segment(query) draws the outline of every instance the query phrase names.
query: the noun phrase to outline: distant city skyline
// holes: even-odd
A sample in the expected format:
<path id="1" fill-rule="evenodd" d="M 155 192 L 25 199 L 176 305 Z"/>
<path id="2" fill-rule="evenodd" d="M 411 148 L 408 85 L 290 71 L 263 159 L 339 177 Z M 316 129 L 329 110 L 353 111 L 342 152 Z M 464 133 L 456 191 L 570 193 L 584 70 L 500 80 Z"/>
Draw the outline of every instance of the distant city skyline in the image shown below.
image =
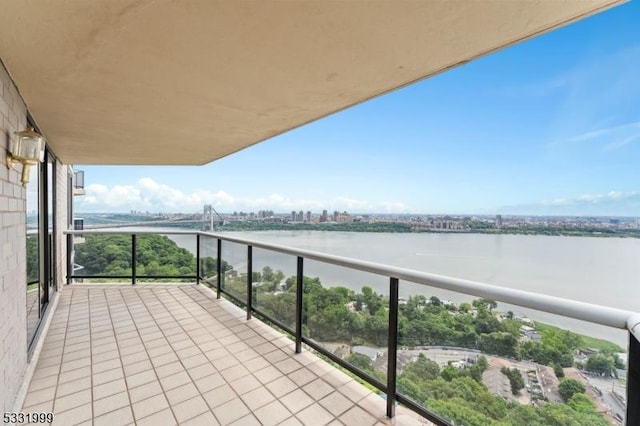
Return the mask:
<path id="1" fill-rule="evenodd" d="M 637 78 L 640 60 L 640 3 L 631 2 L 504 50 L 291 131 L 204 166 L 174 167 L 76 166 L 85 171 L 86 196 L 76 198 L 76 212 L 128 212 L 132 210 L 166 212 L 197 212 L 207 203 L 224 212 L 270 210 L 278 212 L 335 210 L 362 213 L 575 215 L 580 216 L 640 216 L 640 85 Z"/>

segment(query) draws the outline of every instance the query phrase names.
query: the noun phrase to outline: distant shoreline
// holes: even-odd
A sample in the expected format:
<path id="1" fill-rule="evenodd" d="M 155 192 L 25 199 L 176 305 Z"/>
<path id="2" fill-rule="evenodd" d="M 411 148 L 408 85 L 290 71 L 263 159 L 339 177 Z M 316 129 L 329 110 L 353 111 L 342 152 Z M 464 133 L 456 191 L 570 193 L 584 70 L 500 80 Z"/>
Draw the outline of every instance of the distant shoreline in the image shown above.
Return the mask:
<path id="1" fill-rule="evenodd" d="M 291 231 L 349 232 L 394 233 L 462 234 L 511 235 L 533 235 L 583 237 L 608 238 L 640 238 L 640 229 L 621 229 L 583 228 L 570 227 L 570 228 L 538 226 L 472 229 L 417 229 L 406 223 L 388 222 L 325 223 L 321 224 L 299 223 L 248 222 L 230 222 L 223 225 L 215 225 L 213 232 Z M 177 222 L 163 224 L 162 227 L 174 227 L 188 229 L 202 229 L 196 224 L 181 224 Z M 90 230 L 93 225 L 105 225 L 87 220 L 85 224 L 85 230 Z M 136 223 L 135 226 L 146 226 L 142 223 Z"/>
<path id="2" fill-rule="evenodd" d="M 305 231 L 395 233 L 478 234 L 501 235 L 534 235 L 612 238 L 640 238 L 640 227 L 635 221 L 616 219 L 605 221 L 600 220 L 534 221 L 499 217 L 495 219 L 461 218 L 446 217 L 423 218 L 400 220 L 358 219 L 343 222 L 289 221 L 281 217 L 253 220 L 242 220 L 223 218 L 213 222 L 214 231 L 224 232 L 245 231 Z M 85 229 L 89 230 L 94 226 L 101 228 L 113 224 L 121 226 L 131 222 L 131 226 L 149 226 L 156 225 L 200 230 L 209 223 L 191 215 L 184 217 L 148 215 L 110 214 L 99 215 L 88 214 L 83 218 Z"/>
<path id="3" fill-rule="evenodd" d="M 399 233 L 427 233 L 450 234 L 479 234 L 502 235 L 533 235 L 614 238 L 640 238 L 640 229 L 606 230 L 598 228 L 581 228 L 539 227 L 517 227 L 482 229 L 458 229 L 454 230 L 440 229 L 413 229 L 410 224 L 387 222 L 363 223 L 310 224 L 281 223 L 241 222 L 232 222 L 224 225 L 215 227 L 215 231 L 233 232 L 238 231 L 316 231 L 339 232 L 376 232 Z"/>

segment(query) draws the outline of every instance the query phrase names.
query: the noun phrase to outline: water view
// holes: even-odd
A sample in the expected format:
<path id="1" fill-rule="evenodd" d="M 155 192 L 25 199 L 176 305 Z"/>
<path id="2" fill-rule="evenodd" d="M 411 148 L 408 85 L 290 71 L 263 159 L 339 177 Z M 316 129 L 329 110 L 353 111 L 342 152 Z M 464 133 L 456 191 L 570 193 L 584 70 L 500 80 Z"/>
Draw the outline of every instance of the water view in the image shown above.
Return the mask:
<path id="1" fill-rule="evenodd" d="M 264 231 L 260 232 L 234 232 L 227 235 L 327 253 L 503 286 L 623 309 L 633 310 L 640 305 L 640 295 L 635 291 L 640 271 L 637 255 L 640 251 L 640 240 L 634 239 L 504 235 L 410 233 L 412 234 L 293 231 Z M 341 285 L 357 291 L 365 284 L 380 292 L 388 292 L 388 282 L 386 278 L 342 268 L 332 267 L 316 262 L 307 262 L 304 275 L 321 277 L 325 285 Z M 560 317 L 536 312 L 538 318 L 585 333 L 626 345 L 626 333 Z M 436 296 L 459 303 L 469 299 L 464 295 L 414 285 L 401 287 L 401 296 L 406 298 L 414 293 Z M 268 265 L 275 269 L 287 270 L 293 268 L 295 260 L 266 251 L 260 251 L 253 261 L 259 268 Z M 195 254 L 194 237 L 174 235 L 169 237 Z M 244 251 L 229 261 L 240 268 L 246 259 Z M 529 310 L 513 307 L 515 311 L 532 314 Z"/>
<path id="2" fill-rule="evenodd" d="M 627 336 L 625 332 L 475 297 L 401 281 L 398 344 L 398 387 L 403 394 L 450 419 L 459 418 L 466 408 L 489 419 L 506 419 L 515 424 L 556 424 L 561 411 L 584 424 L 618 424 L 624 415 Z M 640 243 L 637 239 L 506 235 L 271 231 L 263 232 L 233 232 L 226 235 L 361 259 L 630 310 L 639 302 L 633 291 L 640 267 L 633 260 Z M 305 301 L 303 334 L 344 361 L 384 383 L 386 379 L 389 283 L 387 278 L 306 259 L 304 274 Z M 253 306 L 286 326 L 294 328 L 295 257 L 254 248 L 252 266 Z M 223 290 L 241 300 L 247 300 L 247 261 L 245 245 L 223 242 Z M 183 274 L 194 273 L 193 259 L 183 255 L 156 238 L 138 236 L 138 271 L 163 271 L 163 261 L 139 259 L 154 252 L 167 254 L 167 261 Z M 215 276 L 216 238 L 202 237 L 200 255 L 206 258 L 200 272 L 206 277 Z M 170 235 L 168 239 L 195 255 L 194 235 Z M 473 393 L 449 407 L 445 395 L 456 395 L 458 385 Z M 164 231 L 152 228 L 128 228 L 121 231 L 144 230 Z M 114 251 L 115 238 L 102 252 Z M 130 237 L 123 237 L 120 243 L 129 244 Z M 525 411 L 523 407 L 535 407 L 535 412 Z"/>

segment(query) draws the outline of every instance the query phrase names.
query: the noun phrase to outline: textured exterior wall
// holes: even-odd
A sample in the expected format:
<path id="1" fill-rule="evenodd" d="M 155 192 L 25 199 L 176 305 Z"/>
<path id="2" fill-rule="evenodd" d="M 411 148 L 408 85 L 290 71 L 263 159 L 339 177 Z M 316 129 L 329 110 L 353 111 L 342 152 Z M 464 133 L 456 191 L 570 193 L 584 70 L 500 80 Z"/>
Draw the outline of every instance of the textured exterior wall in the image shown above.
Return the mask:
<path id="1" fill-rule="evenodd" d="M 15 131 L 24 129 L 26 125 L 26 107 L 2 64 L 0 62 L 0 412 L 10 411 L 17 392 L 21 385 L 27 362 L 26 301 L 26 191 L 20 183 L 21 165 L 13 170 L 8 170 L 5 164 L 10 135 Z"/>

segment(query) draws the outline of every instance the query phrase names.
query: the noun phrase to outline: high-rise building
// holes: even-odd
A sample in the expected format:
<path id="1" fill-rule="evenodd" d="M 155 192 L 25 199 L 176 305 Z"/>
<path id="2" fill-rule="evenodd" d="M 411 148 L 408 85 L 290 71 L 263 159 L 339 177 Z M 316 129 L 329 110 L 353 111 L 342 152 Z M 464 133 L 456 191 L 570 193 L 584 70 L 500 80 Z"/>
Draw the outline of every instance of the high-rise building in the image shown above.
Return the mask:
<path id="1" fill-rule="evenodd" d="M 322 214 L 320 218 L 320 222 L 327 222 L 328 220 L 328 214 L 327 210 L 323 210 Z"/>
<path id="2" fill-rule="evenodd" d="M 296 221 L 296 213 L 295 211 L 291 211 L 291 221 Z"/>
<path id="3" fill-rule="evenodd" d="M 495 224 L 496 228 L 501 228 L 503 224 L 502 217 L 502 216 L 498 214 L 495 219 Z"/>
<path id="4" fill-rule="evenodd" d="M 307 211 L 306 214 L 306 222 L 311 222 L 311 211 Z"/>
<path id="5" fill-rule="evenodd" d="M 296 219 L 299 222 L 303 222 L 304 218 L 304 213 L 301 209 L 297 214 Z"/>
<path id="6" fill-rule="evenodd" d="M 337 219 L 334 221 L 341 223 L 348 223 L 353 221 L 352 217 L 351 216 L 348 212 L 344 211 L 343 213 L 338 214 Z"/>

